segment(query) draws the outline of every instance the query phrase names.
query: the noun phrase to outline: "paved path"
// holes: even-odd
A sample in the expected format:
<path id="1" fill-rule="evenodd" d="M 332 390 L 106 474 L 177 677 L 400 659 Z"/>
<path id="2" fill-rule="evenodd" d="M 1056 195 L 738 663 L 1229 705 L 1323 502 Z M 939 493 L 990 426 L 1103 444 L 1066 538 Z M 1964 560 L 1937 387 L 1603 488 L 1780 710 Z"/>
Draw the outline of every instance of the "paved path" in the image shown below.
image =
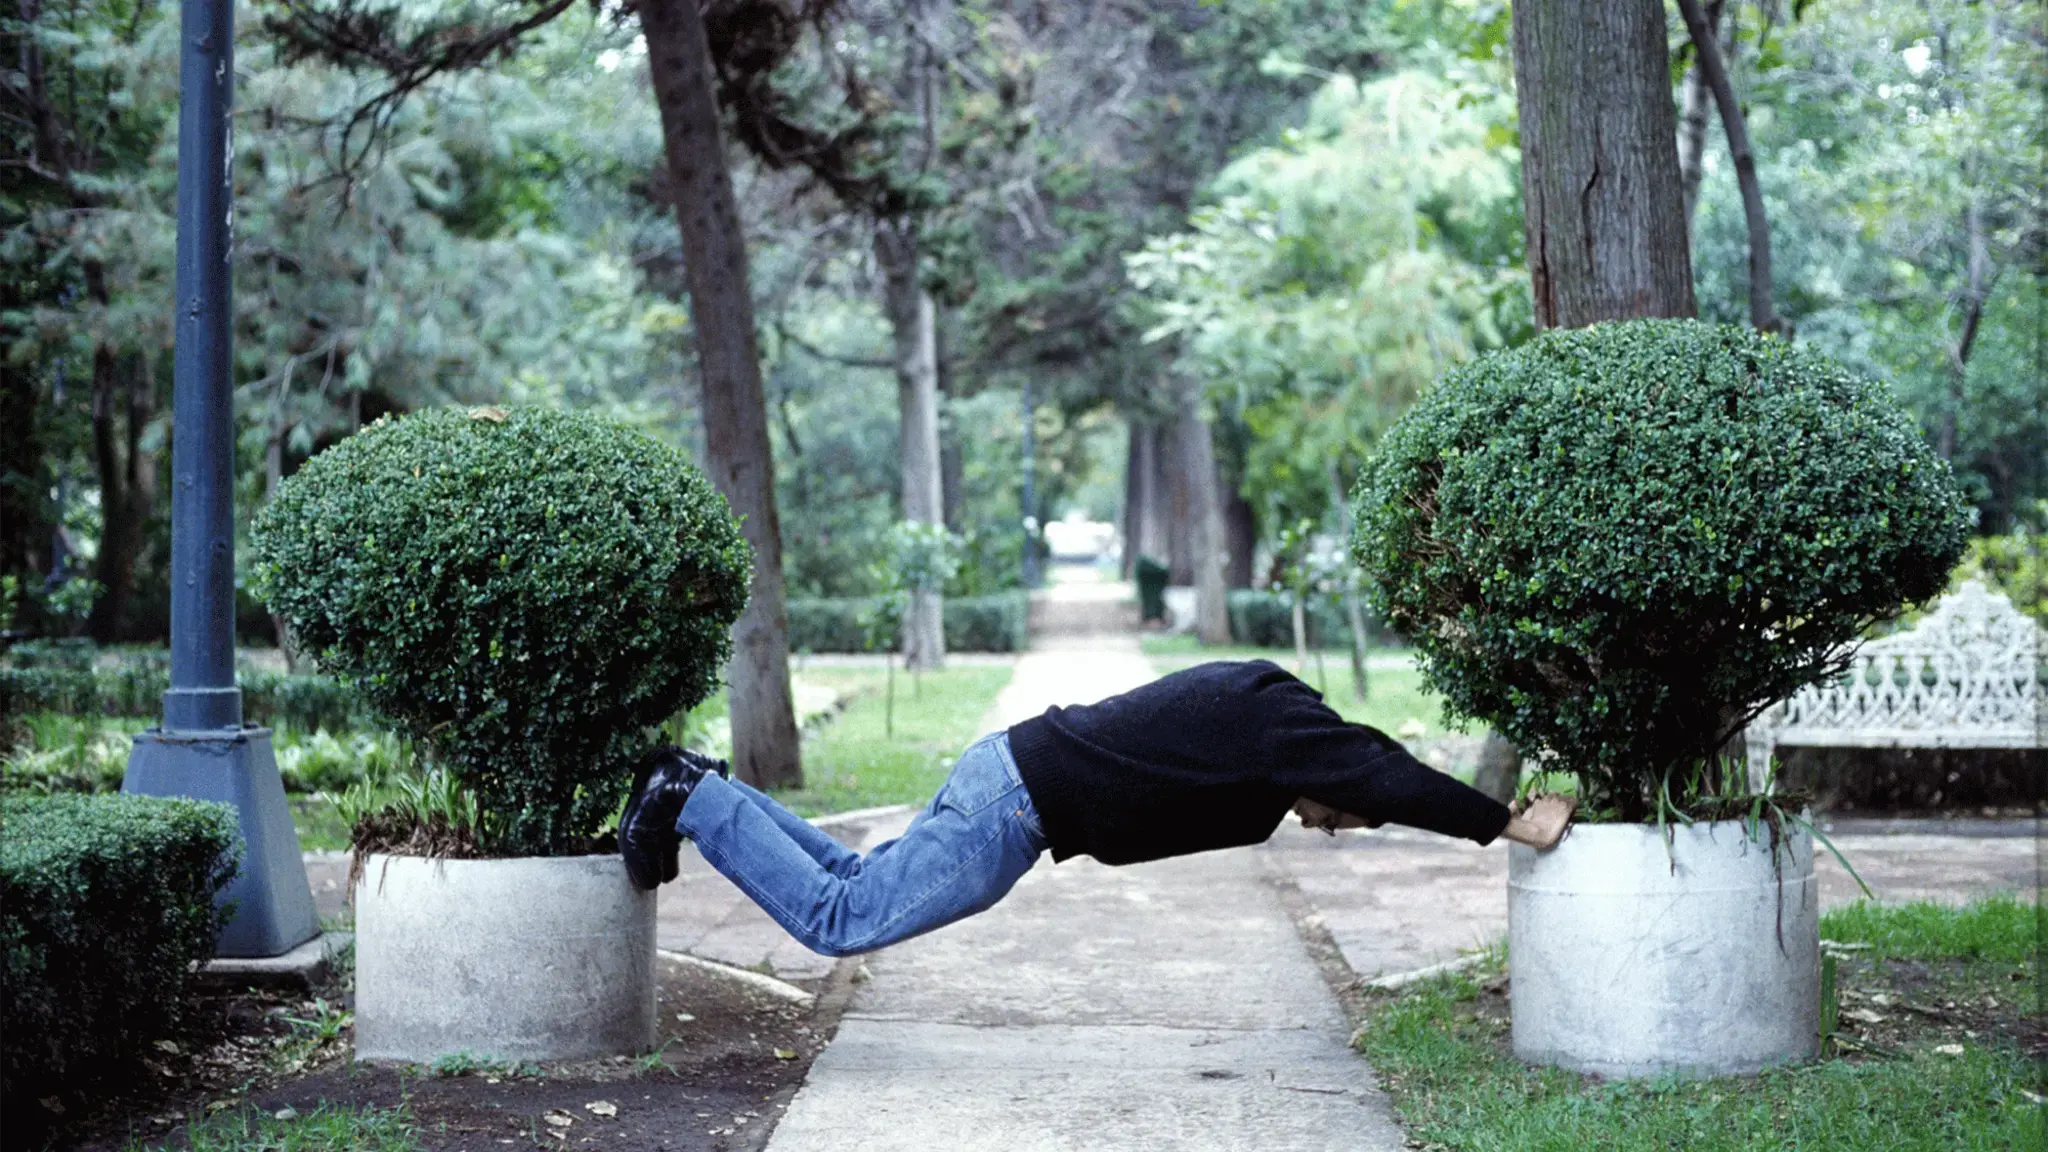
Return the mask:
<path id="1" fill-rule="evenodd" d="M 1277 872 L 1293 880 L 1335 941 L 1351 971 L 1364 978 L 1409 971 L 1454 959 L 1460 952 L 1504 937 L 1507 924 L 1507 852 L 1393 827 L 1332 837 L 1288 823 L 1259 851 Z M 1883 831 L 1859 830 L 1829 837 L 1879 899 L 1889 902 L 1920 900 L 1959 902 L 1996 891 L 2034 892 L 2038 849 L 2033 821 L 1980 822 L 1973 835 L 1944 834 L 1940 821 L 1900 821 Z M 1816 848 L 1824 908 L 1862 899 L 1855 882 L 1827 850 Z"/>
<path id="2" fill-rule="evenodd" d="M 1362 1152 L 1402 1148 L 1402 1138 L 1367 1066 L 1346 1047 L 1347 1023 L 1269 882 L 1260 854 L 1246 849 L 1116 870 L 1082 860 L 1038 867 L 992 912 L 868 957 L 869 982 L 858 988 L 832 1045 L 820 1056 L 769 1145 L 772 1152 L 914 1149 L 1068 1150 L 1273 1148 Z M 1061 702 L 1085 702 L 1146 682 L 1153 673 L 1130 638 L 1053 638 L 1026 656 L 983 727 L 993 729 Z"/>

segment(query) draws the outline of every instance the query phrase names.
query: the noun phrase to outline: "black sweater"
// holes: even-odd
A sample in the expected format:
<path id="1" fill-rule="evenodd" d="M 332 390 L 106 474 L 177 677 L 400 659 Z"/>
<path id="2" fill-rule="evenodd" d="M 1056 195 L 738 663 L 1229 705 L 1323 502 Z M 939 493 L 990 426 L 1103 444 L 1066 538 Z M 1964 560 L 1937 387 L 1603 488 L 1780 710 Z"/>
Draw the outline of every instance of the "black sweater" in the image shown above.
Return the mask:
<path id="1" fill-rule="evenodd" d="M 1487 844 L 1504 830 L 1510 816 L 1504 805 L 1422 764 L 1378 730 L 1344 721 L 1311 688 L 1273 663 L 1261 661 L 1202 664 L 1090 706 L 1055 707 L 1008 730 L 1010 746 L 1056 861 L 1084 853 L 1108 864 L 1124 864 L 1266 841 L 1298 797 L 1376 822 L 1392 822 Z"/>

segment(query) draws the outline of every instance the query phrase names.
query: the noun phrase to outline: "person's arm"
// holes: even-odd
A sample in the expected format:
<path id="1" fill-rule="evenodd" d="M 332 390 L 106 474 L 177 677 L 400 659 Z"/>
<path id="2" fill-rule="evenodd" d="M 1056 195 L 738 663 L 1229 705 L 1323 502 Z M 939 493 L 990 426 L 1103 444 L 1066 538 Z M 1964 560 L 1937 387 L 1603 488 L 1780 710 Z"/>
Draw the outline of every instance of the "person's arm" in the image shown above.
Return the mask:
<path id="1" fill-rule="evenodd" d="M 1561 796 L 1548 795 L 1534 798 L 1520 813 L 1512 812 L 1500 837 L 1545 851 L 1556 845 L 1569 825 L 1576 806 L 1574 801 Z M 1293 809 L 1305 827 L 1320 829 L 1331 835 L 1341 829 L 1378 828 L 1382 823 L 1338 810 L 1304 797 L 1298 799 Z"/>
<path id="2" fill-rule="evenodd" d="M 1576 808 L 1576 799 L 1555 795 L 1543 795 L 1531 799 L 1521 811 L 1512 815 L 1501 836 L 1544 852 L 1555 846 L 1568 828 Z"/>

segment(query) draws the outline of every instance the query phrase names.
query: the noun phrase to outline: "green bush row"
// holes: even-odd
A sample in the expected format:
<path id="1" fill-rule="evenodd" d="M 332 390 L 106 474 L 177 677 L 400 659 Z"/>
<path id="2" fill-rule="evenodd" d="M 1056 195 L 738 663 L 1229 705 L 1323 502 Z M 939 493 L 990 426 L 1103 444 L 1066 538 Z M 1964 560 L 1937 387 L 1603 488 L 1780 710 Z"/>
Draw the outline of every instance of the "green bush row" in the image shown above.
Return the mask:
<path id="1" fill-rule="evenodd" d="M 1283 591 L 1255 589 L 1235 589 L 1227 593 L 1227 607 L 1233 643 L 1276 648 L 1293 648 L 1291 597 Z M 1351 630 L 1341 604 L 1318 598 L 1304 607 L 1308 645 L 1335 648 L 1348 647 L 1351 642 Z M 1366 618 L 1369 643 L 1376 646 L 1401 642 L 1396 635 L 1378 628 L 1368 612 Z"/>
<path id="2" fill-rule="evenodd" d="M 947 598 L 942 605 L 946 649 L 963 652 L 1020 652 L 1027 644 L 1028 595 L 1020 590 L 983 596 Z M 877 602 L 870 598 L 817 598 L 791 600 L 788 605 L 789 639 L 791 651 L 840 653 L 865 651 L 864 619 Z"/>
<path id="3" fill-rule="evenodd" d="M 195 962 L 211 955 L 224 917 L 214 899 L 236 871 L 239 846 L 234 812 L 224 804 L 122 795 L 0 796 L 0 1001 L 0 1075 L 6 1113 L 20 1118 L 41 1113 L 39 1099 L 74 1100 L 129 1074 L 157 1041 L 177 1041 L 192 1022 L 187 992 Z"/>
<path id="4" fill-rule="evenodd" d="M 88 668 L 53 665 L 0 668 L 0 715 L 47 711 L 76 715 L 152 717 L 160 714 L 169 679 L 167 666 L 158 661 L 135 661 L 112 667 Z M 244 717 L 252 723 L 274 726 L 287 725 L 307 731 L 338 731 L 374 725 L 373 714 L 356 693 L 327 676 L 243 670 L 236 676 L 243 692 Z"/>

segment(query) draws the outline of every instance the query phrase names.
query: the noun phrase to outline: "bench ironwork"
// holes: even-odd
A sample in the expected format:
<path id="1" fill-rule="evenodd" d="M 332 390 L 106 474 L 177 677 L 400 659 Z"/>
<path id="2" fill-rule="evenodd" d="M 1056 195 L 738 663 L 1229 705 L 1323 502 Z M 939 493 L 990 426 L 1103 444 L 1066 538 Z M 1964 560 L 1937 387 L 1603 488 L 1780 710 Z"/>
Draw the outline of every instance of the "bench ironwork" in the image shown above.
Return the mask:
<path id="1" fill-rule="evenodd" d="M 1768 782 L 1771 759 L 1777 745 L 1885 748 L 2048 748 L 2048 708 L 2044 708 L 2041 660 L 2048 647 L 2041 626 L 2016 609 L 2007 597 L 1976 580 L 1968 580 L 1911 629 L 1861 644 L 1843 676 L 1807 687 L 1762 713 L 1747 729 L 1748 771 L 1752 788 L 1761 792 Z"/>

